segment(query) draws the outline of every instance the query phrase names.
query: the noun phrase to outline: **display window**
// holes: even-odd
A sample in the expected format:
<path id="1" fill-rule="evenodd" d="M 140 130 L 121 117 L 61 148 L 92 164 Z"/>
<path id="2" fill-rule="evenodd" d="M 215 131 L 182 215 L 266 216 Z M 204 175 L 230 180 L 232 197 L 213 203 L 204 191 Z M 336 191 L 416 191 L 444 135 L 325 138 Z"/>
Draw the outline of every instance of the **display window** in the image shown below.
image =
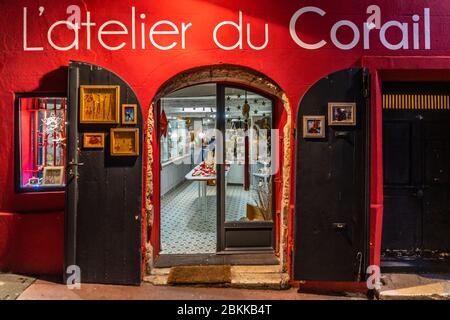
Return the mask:
<path id="1" fill-rule="evenodd" d="M 52 191 L 63 190 L 65 185 L 66 141 L 66 97 L 56 95 L 45 96 L 16 95 L 16 188 L 19 192 L 48 191 Z"/>

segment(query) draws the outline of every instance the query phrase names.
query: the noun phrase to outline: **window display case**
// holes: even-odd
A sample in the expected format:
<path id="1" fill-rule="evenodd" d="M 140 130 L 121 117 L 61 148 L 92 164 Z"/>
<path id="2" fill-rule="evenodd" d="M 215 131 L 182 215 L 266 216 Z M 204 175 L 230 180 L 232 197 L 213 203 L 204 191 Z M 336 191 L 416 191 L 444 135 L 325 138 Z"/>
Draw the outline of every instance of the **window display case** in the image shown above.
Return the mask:
<path id="1" fill-rule="evenodd" d="M 65 157 L 66 139 L 66 97 L 18 97 L 16 101 L 16 139 L 17 143 L 16 148 L 19 156 L 18 161 L 19 162 L 16 170 L 17 182 L 16 188 L 20 191 L 36 191 L 52 189 L 62 189 L 65 184 L 65 165 L 66 161 Z"/>

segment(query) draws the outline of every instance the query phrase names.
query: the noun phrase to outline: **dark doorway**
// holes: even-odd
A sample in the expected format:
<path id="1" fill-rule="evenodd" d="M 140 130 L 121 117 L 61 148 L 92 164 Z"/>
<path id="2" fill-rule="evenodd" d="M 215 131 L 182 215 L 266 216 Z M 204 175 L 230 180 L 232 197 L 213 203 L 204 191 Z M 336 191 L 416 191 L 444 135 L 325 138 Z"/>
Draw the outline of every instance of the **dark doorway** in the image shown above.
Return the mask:
<path id="1" fill-rule="evenodd" d="M 296 135 L 296 181 L 294 275 L 294 280 L 339 281 L 364 281 L 368 259 L 368 250 L 369 168 L 370 109 L 368 107 L 368 75 L 365 69 L 348 69 L 331 74 L 315 83 L 303 97 L 298 109 Z"/>
<path id="2" fill-rule="evenodd" d="M 383 136 L 384 172 L 384 205 L 382 251 L 382 266 L 384 270 L 411 271 L 436 271 L 448 269 L 449 265 L 448 253 L 450 246 L 450 98 L 450 83 L 383 83 Z"/>

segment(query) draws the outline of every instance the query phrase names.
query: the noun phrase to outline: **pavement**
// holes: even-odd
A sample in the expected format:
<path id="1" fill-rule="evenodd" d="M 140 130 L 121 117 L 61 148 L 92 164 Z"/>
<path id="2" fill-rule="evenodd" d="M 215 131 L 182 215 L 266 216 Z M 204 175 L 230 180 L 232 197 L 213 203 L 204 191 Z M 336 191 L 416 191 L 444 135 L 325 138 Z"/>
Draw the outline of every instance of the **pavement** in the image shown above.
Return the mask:
<path id="1" fill-rule="evenodd" d="M 22 292 L 26 290 L 35 280 L 35 278 L 27 276 L 18 275 L 12 274 L 0 274 L 0 300 L 14 300 L 18 298 Z"/>
<path id="2" fill-rule="evenodd" d="M 56 279 L 38 279 L 28 276 L 12 274 L 0 274 L 0 300 L 137 300 L 365 300 L 366 296 L 362 294 L 343 293 L 339 295 L 300 293 L 294 288 L 283 290 L 269 290 L 202 286 L 181 286 L 155 285 L 144 282 L 139 286 L 104 285 L 94 284 L 82 284 L 80 289 L 70 289 Z M 376 295 L 379 300 L 405 300 L 417 299 L 450 300 L 450 274 L 396 274 L 383 274 L 383 285 Z"/>
<path id="3" fill-rule="evenodd" d="M 390 274 L 384 274 L 383 280 L 384 284 L 377 294 L 378 299 L 383 300 L 450 300 L 450 274 L 400 274 L 392 273 Z"/>
<path id="4" fill-rule="evenodd" d="M 345 300 L 366 299 L 364 295 L 346 294 L 337 296 L 297 293 L 297 290 L 293 288 L 285 290 L 255 290 L 234 288 L 212 287 L 174 286 L 157 286 L 147 283 L 143 283 L 139 286 L 102 285 L 94 284 L 82 284 L 80 289 L 75 289 L 71 290 L 61 283 L 45 280 L 36 280 L 33 284 L 26 289 L 17 299 L 22 300 L 108 300 L 112 299 L 116 300 L 250 300 Z"/>

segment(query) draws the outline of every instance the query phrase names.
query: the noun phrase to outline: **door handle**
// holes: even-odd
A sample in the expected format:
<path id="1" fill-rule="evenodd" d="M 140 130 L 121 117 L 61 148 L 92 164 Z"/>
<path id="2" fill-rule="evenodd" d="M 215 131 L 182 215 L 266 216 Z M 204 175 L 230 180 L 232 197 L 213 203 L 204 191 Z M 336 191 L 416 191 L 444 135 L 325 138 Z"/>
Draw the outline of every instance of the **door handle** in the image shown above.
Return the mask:
<path id="1" fill-rule="evenodd" d="M 342 230 L 346 229 L 347 227 L 347 223 L 334 223 L 332 224 L 333 228 L 333 229 Z"/>
<path id="2" fill-rule="evenodd" d="M 352 227 L 348 223 L 340 222 L 335 222 L 337 223 L 332 223 L 332 227 L 334 231 L 342 236 L 347 240 L 350 245 L 352 245 L 354 240 L 353 237 L 354 237 L 353 232 L 354 231 Z"/>
<path id="3" fill-rule="evenodd" d="M 335 133 L 335 137 L 338 138 L 345 138 L 350 137 L 350 132 L 346 131 L 336 131 Z"/>
<path id="4" fill-rule="evenodd" d="M 83 166 L 84 164 L 85 163 L 80 163 L 72 161 L 68 163 L 67 166 Z"/>

